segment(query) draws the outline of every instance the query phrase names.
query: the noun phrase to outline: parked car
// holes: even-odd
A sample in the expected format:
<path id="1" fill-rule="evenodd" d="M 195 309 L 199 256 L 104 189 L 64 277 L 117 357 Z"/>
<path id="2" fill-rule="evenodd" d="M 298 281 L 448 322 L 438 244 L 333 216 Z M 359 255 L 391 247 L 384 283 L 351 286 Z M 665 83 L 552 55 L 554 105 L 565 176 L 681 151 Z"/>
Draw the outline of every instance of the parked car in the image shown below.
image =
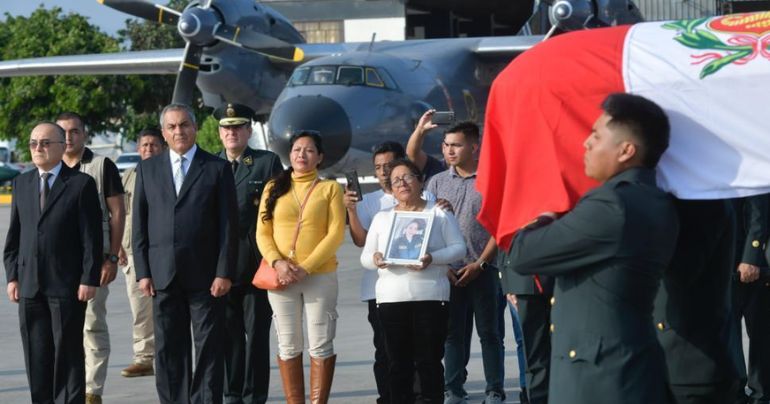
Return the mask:
<path id="1" fill-rule="evenodd" d="M 122 154 L 116 159 L 115 163 L 118 169 L 121 174 L 126 170 L 134 167 L 138 164 L 141 159 L 139 153 L 135 152 L 127 152 Z"/>

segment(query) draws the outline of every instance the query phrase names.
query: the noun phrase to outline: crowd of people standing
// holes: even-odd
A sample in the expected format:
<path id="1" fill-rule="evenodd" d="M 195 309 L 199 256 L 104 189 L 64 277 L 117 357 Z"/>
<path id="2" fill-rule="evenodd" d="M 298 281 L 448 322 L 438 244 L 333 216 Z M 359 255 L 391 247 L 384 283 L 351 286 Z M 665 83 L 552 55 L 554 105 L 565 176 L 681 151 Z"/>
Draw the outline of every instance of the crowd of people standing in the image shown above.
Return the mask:
<path id="1" fill-rule="evenodd" d="M 286 169 L 276 154 L 248 147 L 254 112 L 245 105 L 226 103 L 215 111 L 223 150 L 216 156 L 197 147 L 195 113 L 185 104 L 170 104 L 160 113 L 160 130 L 146 129 L 136 136 L 141 162 L 120 177 L 114 163 L 85 147 L 88 136 L 83 118 L 71 111 L 34 127 L 29 144 L 35 169 L 14 179 L 11 219 L 4 254 L 9 299 L 19 304 L 20 325 L 32 403 L 101 403 L 110 351 L 105 302 L 120 265 L 125 275 L 132 317 L 134 362 L 121 372 L 124 377 L 154 376 L 160 403 L 265 403 L 268 399 L 271 324 L 277 334 L 277 361 L 286 403 L 329 403 L 334 379 L 338 288 L 337 251 L 344 241 L 347 221 L 352 242 L 361 249 L 361 300 L 366 303 L 374 338 L 374 375 L 379 403 L 464 403 L 474 323 L 481 347 L 487 404 L 504 403 L 504 312 L 510 312 L 517 344 L 521 404 L 670 403 L 760 404 L 770 402 L 768 308 L 765 249 L 770 221 L 767 194 L 733 201 L 679 201 L 658 189 L 654 169 L 668 146 L 669 122 L 663 110 L 640 96 L 613 94 L 602 103 L 602 111 L 585 143 L 585 174 L 599 183 L 568 212 L 545 212 L 518 232 L 509 249 L 502 249 L 476 218 L 483 200 L 475 187 L 481 131 L 475 123 L 463 122 L 444 129 L 441 161 L 423 152 L 423 140 L 437 125 L 431 122 L 432 109 L 421 117 L 406 145 L 387 141 L 374 148 L 371 158 L 379 189 L 363 195 L 319 174 L 326 147 L 322 134 L 308 128 L 292 134 Z M 265 291 L 251 284 L 257 268 L 273 270 L 278 286 Z M 741 317 L 750 338 L 748 373 L 741 348 Z M 303 361 L 307 344 L 311 378 L 306 392 Z"/>

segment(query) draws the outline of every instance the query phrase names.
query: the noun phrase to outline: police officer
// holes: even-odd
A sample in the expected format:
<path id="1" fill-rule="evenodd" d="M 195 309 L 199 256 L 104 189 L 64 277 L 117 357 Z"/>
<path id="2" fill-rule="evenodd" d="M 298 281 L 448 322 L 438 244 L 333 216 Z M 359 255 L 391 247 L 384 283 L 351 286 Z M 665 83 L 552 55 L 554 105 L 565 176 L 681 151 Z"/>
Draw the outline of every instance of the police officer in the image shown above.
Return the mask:
<path id="1" fill-rule="evenodd" d="M 283 169 L 279 157 L 270 151 L 252 149 L 247 145 L 252 133 L 252 118 L 255 111 L 242 104 L 228 103 L 215 110 L 214 117 L 219 121 L 219 134 L 224 150 L 218 155 L 230 163 L 235 180 L 239 213 L 238 218 L 238 256 L 232 288 L 226 298 L 226 316 L 225 403 L 266 403 L 269 381 L 269 335 L 272 313 L 265 291 L 252 287 L 251 282 L 261 257 L 255 241 L 257 214 L 261 193 L 268 180 Z"/>

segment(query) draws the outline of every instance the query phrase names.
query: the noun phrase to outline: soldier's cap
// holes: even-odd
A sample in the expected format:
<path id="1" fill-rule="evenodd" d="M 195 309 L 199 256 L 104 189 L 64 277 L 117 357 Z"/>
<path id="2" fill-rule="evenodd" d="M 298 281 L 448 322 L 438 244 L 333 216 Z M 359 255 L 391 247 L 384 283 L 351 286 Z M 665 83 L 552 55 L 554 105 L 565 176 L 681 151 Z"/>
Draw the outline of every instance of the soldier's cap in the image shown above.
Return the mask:
<path id="1" fill-rule="evenodd" d="M 228 103 L 221 106 L 215 110 L 213 115 L 217 119 L 220 126 L 230 126 L 241 125 L 246 123 L 250 123 L 255 113 L 252 109 L 245 105 L 234 103 Z"/>

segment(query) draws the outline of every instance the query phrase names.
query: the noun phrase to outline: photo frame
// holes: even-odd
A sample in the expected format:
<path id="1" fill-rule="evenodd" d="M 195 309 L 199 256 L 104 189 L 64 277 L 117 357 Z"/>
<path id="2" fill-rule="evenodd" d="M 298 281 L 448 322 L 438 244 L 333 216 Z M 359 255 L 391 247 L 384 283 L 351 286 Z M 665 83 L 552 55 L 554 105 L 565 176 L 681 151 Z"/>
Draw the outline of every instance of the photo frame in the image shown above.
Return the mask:
<path id="1" fill-rule="evenodd" d="M 394 211 L 387 246 L 385 253 L 385 262 L 389 264 L 404 265 L 421 265 L 420 258 L 426 254 L 427 247 L 434 217 L 433 212 L 412 212 Z"/>

